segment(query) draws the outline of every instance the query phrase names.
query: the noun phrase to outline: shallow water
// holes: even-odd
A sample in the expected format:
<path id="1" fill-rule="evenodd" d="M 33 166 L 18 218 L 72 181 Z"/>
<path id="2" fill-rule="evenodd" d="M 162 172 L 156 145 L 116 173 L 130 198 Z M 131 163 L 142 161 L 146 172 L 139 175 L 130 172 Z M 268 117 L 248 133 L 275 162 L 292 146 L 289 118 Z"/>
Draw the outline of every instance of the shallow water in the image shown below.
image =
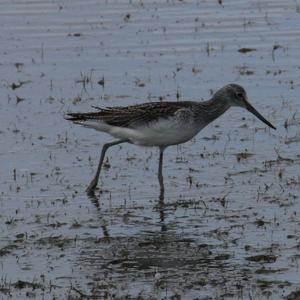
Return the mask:
<path id="1" fill-rule="evenodd" d="M 297 299 L 299 293 L 299 183 L 299 123 L 299 29 L 300 5 L 295 1 L 161 1 L 11 1 L 5 0 L 0 3 L 1 44 L 0 135 L 0 299 L 130 298 L 151 299 L 256 299 Z M 159 188 L 157 180 L 158 150 L 125 144 L 109 149 L 107 165 L 102 174 L 99 193 L 93 199 L 86 196 L 85 189 L 94 174 L 102 144 L 111 139 L 107 135 L 73 125 L 62 119 L 65 111 L 90 111 L 92 105 L 101 106 L 123 105 L 162 100 L 207 100 L 213 91 L 230 82 L 235 82 L 244 86 L 253 105 L 277 127 L 277 131 L 270 130 L 247 112 L 234 107 L 204 130 L 192 141 L 166 150 L 164 167 L 165 189 L 164 206 L 159 201 Z"/>

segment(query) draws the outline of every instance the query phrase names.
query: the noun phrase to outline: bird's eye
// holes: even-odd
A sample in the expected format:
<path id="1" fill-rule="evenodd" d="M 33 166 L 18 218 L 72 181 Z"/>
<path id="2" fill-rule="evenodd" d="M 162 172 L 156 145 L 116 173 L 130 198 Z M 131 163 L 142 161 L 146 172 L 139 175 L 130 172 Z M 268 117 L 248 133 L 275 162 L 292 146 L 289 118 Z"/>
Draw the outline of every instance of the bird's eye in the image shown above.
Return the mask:
<path id="1" fill-rule="evenodd" d="M 236 94 L 237 98 L 241 98 L 244 99 L 244 94 L 240 92 L 239 92 L 237 93 Z"/>

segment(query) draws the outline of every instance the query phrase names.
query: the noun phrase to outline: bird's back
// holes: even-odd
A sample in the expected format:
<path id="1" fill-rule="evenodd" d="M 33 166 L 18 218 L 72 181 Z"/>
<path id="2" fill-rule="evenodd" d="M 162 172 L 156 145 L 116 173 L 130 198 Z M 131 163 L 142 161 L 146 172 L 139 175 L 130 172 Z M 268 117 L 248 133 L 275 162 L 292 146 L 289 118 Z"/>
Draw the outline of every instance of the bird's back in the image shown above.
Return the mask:
<path id="1" fill-rule="evenodd" d="M 84 125 L 83 123 L 88 121 L 99 122 L 104 123 L 108 125 L 120 127 L 133 128 L 143 125 L 146 125 L 152 122 L 157 121 L 160 119 L 167 119 L 175 116 L 177 112 L 184 109 L 191 110 L 195 102 L 187 101 L 182 101 L 178 102 L 152 102 L 135 105 L 128 106 L 124 106 L 101 108 L 96 107 L 97 111 L 85 113 L 69 113 L 66 115 L 66 119 Z"/>

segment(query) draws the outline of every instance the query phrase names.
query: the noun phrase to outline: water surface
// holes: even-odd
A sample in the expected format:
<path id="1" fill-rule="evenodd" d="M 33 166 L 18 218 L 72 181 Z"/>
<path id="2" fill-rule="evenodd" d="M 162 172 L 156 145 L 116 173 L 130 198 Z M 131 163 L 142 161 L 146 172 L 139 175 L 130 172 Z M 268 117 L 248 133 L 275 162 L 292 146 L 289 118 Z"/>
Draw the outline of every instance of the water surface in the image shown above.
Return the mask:
<path id="1" fill-rule="evenodd" d="M 125 1 L 11 1 L 5 0 L 0 3 L 1 44 L 0 133 L 0 291 L 1 299 L 53 299 L 108 298 L 175 299 L 296 299 L 299 294 L 299 140 L 299 41 L 299 4 L 295 1 Z M 253 116 L 238 108 L 232 108 L 188 143 L 166 149 L 165 154 L 165 194 L 164 205 L 159 204 L 159 188 L 157 180 L 158 150 L 124 144 L 110 149 L 96 198 L 89 198 L 84 192 L 96 169 L 101 146 L 111 138 L 106 135 L 70 124 L 62 118 L 65 111 L 90 111 L 92 105 L 101 106 L 127 105 L 151 101 L 208 99 L 215 90 L 231 81 L 244 86 L 253 105 L 279 129 L 273 132 Z"/>

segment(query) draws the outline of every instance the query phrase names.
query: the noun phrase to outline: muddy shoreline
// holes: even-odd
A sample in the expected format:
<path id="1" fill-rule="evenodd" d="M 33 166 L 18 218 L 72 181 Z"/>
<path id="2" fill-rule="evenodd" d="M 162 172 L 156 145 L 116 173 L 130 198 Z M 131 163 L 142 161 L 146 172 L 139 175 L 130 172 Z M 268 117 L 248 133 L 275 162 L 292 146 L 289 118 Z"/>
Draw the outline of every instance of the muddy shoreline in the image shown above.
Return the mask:
<path id="1" fill-rule="evenodd" d="M 299 85 L 299 4 L 289 1 L 158 1 L 19 1 L 6 1 L 0 4 L 1 43 L 0 118 L 0 299 L 298 299 L 300 294 L 299 257 L 299 164 L 300 120 Z M 66 111 L 90 111 L 91 107 L 135 104 L 150 101 L 205 100 L 220 87 L 229 82 L 235 82 L 244 86 L 253 105 L 279 129 L 275 132 L 268 129 L 250 114 L 237 108 L 231 109 L 204 130 L 191 142 L 166 149 L 164 172 L 165 193 L 164 204 L 160 204 L 157 177 L 158 149 L 122 145 L 110 149 L 100 184 L 101 189 L 93 198 L 86 196 L 85 189 L 94 174 L 102 144 L 111 139 L 106 135 L 70 124 L 62 118 Z"/>

